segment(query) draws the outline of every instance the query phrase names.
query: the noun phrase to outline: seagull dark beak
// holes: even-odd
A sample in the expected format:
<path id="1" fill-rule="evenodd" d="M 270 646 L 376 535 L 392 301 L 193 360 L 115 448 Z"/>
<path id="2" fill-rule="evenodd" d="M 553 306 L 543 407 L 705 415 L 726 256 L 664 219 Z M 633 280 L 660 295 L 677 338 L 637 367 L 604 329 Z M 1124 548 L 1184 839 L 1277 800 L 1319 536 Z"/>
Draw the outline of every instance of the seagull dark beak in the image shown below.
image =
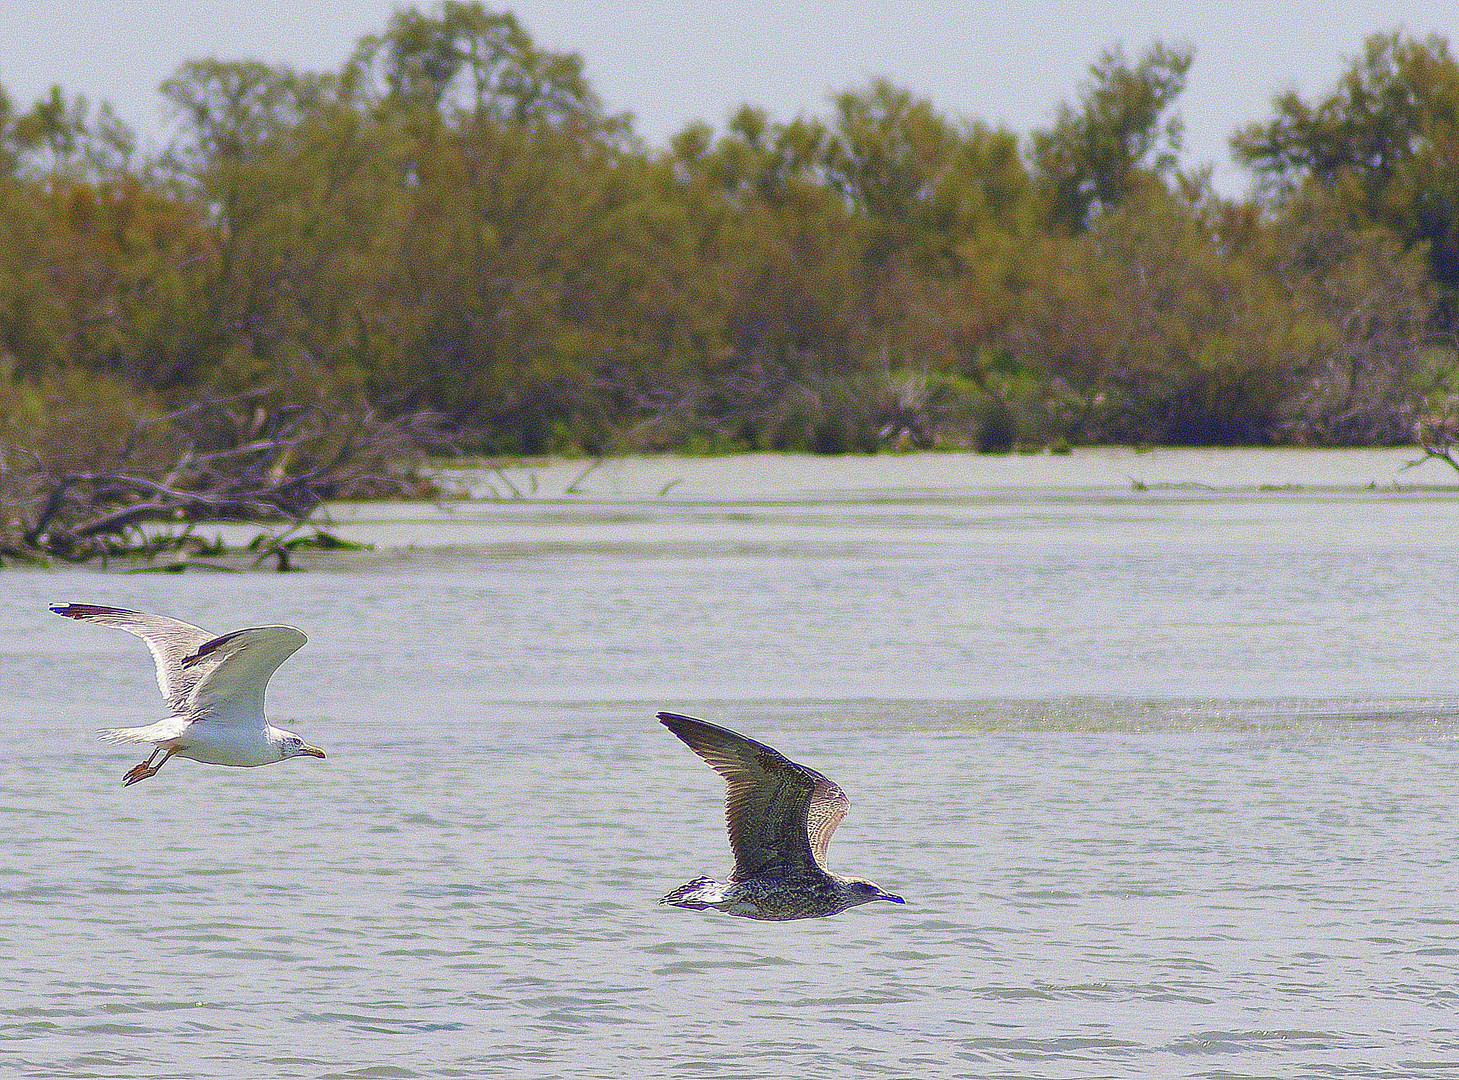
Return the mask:
<path id="1" fill-rule="evenodd" d="M 322 759 L 326 758 L 326 754 L 322 749 L 306 744 L 300 746 L 301 754 Z"/>
<path id="2" fill-rule="evenodd" d="M 905 904 L 906 902 L 903 897 L 885 893 L 882 893 L 877 899 L 885 900 L 900 904 Z"/>

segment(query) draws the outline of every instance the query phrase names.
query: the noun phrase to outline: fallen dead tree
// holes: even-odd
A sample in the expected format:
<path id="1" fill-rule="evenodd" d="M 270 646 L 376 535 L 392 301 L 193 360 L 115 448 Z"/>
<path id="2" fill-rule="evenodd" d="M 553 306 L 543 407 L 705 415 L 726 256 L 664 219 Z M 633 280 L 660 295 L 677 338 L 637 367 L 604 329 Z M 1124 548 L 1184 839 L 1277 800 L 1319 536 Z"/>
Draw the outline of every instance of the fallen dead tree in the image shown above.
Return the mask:
<path id="1" fill-rule="evenodd" d="M 1409 464 L 1415 466 L 1432 459 L 1443 460 L 1459 472 L 1459 396 L 1453 396 L 1433 404 L 1428 412 L 1420 418 L 1415 427 L 1415 441 L 1425 454 L 1424 458 Z"/>
<path id="2" fill-rule="evenodd" d="M 0 447 L 0 558 L 34 561 L 51 557 L 72 561 L 190 551 L 200 544 L 190 525 L 199 521 L 258 521 L 272 524 L 270 535 L 326 524 L 320 513 L 327 500 L 431 496 L 436 490 L 416 469 L 424 455 L 448 449 L 446 430 L 434 414 L 418 412 L 387 418 L 368 408 L 339 409 L 324 402 L 279 402 L 266 390 L 201 401 L 166 414 L 138 420 L 117 446 L 77 449 L 37 438 L 35 446 L 22 444 L 23 435 Z M 279 554 L 264 544 L 264 554 Z"/>

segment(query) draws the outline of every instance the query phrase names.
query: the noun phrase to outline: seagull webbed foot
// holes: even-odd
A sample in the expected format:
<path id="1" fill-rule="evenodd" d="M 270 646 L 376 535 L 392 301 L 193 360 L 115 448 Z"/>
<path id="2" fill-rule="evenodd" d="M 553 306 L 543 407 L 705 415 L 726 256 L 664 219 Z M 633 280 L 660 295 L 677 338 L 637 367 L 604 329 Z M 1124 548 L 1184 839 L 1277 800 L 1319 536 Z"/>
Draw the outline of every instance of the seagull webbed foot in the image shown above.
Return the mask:
<path id="1" fill-rule="evenodd" d="M 150 766 L 146 761 L 139 764 L 126 773 L 123 779 L 123 786 L 128 786 L 155 775 L 160 769 Z"/>
<path id="2" fill-rule="evenodd" d="M 128 786 L 155 775 L 172 755 L 175 751 L 168 748 L 164 757 L 153 767 L 152 762 L 164 748 L 160 747 L 144 761 L 127 772 L 123 779 L 123 786 Z"/>

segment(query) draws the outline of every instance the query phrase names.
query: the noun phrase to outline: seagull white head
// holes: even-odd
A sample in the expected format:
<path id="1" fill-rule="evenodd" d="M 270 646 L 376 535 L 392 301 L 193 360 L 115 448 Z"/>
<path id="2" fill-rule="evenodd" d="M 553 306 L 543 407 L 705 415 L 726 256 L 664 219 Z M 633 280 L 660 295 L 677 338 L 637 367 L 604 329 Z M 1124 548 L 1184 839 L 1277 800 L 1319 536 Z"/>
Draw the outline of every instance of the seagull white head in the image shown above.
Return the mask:
<path id="1" fill-rule="evenodd" d="M 326 757 L 326 753 L 321 749 L 306 743 L 298 736 L 282 729 L 272 728 L 270 734 L 278 737 L 275 741 L 279 751 L 279 761 L 301 756 L 309 756 L 322 759 Z"/>

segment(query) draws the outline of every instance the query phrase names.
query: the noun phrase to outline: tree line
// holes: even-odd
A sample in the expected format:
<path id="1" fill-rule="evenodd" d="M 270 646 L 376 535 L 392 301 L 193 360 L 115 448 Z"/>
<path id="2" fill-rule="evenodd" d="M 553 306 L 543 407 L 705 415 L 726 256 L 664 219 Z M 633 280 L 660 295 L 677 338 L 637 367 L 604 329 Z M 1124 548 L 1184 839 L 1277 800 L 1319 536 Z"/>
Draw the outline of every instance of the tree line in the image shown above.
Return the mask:
<path id="1" fill-rule="evenodd" d="M 401 9 L 335 73 L 212 59 L 187 62 L 160 89 L 177 118 L 177 138 L 151 157 L 110 111 L 59 90 L 24 110 L 0 94 L 0 496 L 34 460 L 56 473 L 94 474 L 146 424 L 173 425 L 172 451 L 197 457 L 244 443 L 273 416 L 330 415 L 341 430 L 433 431 L 436 444 L 490 455 L 775 448 L 838 452 L 940 446 L 989 450 L 1082 443 L 1371 444 L 1410 442 L 1423 418 L 1449 414 L 1459 381 L 1453 335 L 1459 319 L 1459 70 L 1444 39 L 1375 34 L 1325 97 L 1279 96 L 1269 117 L 1232 134 L 1233 153 L 1260 181 L 1248 199 L 1220 198 L 1206 173 L 1181 170 L 1178 101 L 1195 53 L 1168 43 L 1102 53 L 1045 130 L 1025 135 L 957 116 L 883 79 L 836 94 L 829 117 L 776 119 L 747 104 L 721 129 L 699 122 L 652 148 L 594 95 L 580 56 L 539 49 L 511 14 L 451 0 L 429 10 Z M 309 471 L 336 451 L 325 441 L 269 460 L 273 472 Z M 248 395 L 248 414 L 217 424 L 190 406 Z"/>

